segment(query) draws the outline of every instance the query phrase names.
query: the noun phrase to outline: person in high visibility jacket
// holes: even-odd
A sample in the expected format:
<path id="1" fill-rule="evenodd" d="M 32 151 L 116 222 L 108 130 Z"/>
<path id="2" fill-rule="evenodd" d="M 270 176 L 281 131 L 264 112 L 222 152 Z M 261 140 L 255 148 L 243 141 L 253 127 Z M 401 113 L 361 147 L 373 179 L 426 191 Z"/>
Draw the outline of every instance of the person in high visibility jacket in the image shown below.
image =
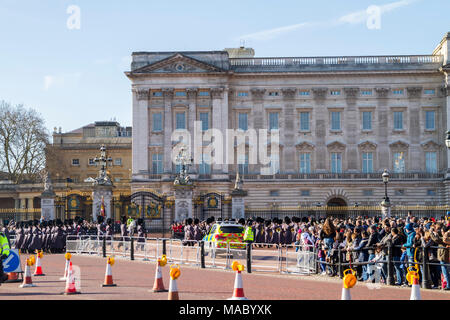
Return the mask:
<path id="1" fill-rule="evenodd" d="M 245 230 L 244 236 L 243 238 L 244 242 L 251 243 L 253 243 L 254 239 L 254 234 L 252 226 L 252 222 L 251 220 L 247 222 L 247 226 Z"/>
<path id="2" fill-rule="evenodd" d="M 8 277 L 4 274 L 3 267 L 3 260 L 7 258 L 8 257 L 10 253 L 10 249 L 9 242 L 6 236 L 3 232 L 0 232 L 0 283 L 4 282 L 7 278 Z"/>

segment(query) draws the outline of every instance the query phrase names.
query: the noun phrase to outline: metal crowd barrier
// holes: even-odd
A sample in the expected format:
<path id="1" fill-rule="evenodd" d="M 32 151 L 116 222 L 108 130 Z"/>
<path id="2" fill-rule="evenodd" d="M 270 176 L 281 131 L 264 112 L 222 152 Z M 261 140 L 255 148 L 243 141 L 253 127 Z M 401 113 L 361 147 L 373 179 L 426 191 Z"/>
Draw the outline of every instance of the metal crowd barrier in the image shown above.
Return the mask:
<path id="1" fill-rule="evenodd" d="M 257 244 L 252 243 L 251 248 L 251 252 L 250 259 L 251 267 L 252 271 L 265 272 L 274 272 L 281 273 L 282 267 L 282 254 L 280 245 L 274 244 L 264 245 L 268 248 L 262 247 L 257 247 Z"/>
<path id="2" fill-rule="evenodd" d="M 284 268 L 282 268 L 282 273 L 290 273 L 295 274 L 308 275 L 317 273 L 317 262 L 316 264 L 317 253 L 314 246 L 310 245 L 287 245 L 281 248 L 285 251 L 282 255 L 284 262 Z"/>

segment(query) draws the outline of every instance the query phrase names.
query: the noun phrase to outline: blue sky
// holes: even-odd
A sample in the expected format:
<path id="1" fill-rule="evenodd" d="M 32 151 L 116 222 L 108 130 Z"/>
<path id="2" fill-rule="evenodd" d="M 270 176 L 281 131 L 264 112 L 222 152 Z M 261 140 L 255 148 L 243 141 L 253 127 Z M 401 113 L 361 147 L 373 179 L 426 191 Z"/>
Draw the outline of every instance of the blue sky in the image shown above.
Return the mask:
<path id="1" fill-rule="evenodd" d="M 16 104 L 22 103 L 39 111 L 43 115 L 50 132 L 55 126 L 69 131 L 95 121 L 115 118 L 123 125 L 131 125 L 131 85 L 123 72 L 128 70 L 132 51 L 213 50 L 239 46 L 243 38 L 246 46 L 254 47 L 257 56 L 319 56 L 354 55 L 430 54 L 450 27 L 450 0 L 371 0 L 319 0 L 313 1 L 291 0 L 192 1 L 116 0 L 39 0 L 0 0 L 0 99 Z M 369 29 L 366 24 L 366 9 L 373 4 L 381 8 L 380 29 Z M 68 30 L 67 25 L 68 15 L 67 10 L 72 4 L 80 7 L 80 29 Z"/>

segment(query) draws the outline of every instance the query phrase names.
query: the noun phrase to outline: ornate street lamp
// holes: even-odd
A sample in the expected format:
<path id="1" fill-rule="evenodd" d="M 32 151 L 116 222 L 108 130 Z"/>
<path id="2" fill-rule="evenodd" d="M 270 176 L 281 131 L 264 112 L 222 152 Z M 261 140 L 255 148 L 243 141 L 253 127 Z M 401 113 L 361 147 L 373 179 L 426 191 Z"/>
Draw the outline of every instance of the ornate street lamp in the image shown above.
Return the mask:
<path id="1" fill-rule="evenodd" d="M 390 176 L 388 171 L 389 170 L 385 169 L 382 175 L 382 179 L 385 186 L 385 195 L 383 200 L 380 205 L 381 205 L 382 208 L 383 218 L 390 217 L 390 208 L 391 206 L 389 198 L 387 192 L 387 185 L 389 181 Z"/>
<path id="2" fill-rule="evenodd" d="M 450 131 L 449 129 L 446 133 L 446 138 L 445 142 L 448 149 L 450 149 Z"/>

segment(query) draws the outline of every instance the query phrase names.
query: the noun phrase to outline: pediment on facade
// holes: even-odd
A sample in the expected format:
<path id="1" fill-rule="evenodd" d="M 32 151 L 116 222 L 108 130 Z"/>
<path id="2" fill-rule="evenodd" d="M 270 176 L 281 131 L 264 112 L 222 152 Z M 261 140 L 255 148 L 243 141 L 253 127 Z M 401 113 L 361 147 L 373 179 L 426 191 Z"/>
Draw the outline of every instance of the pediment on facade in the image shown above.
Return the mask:
<path id="1" fill-rule="evenodd" d="M 296 144 L 296 148 L 301 149 L 311 150 L 315 148 L 315 145 L 312 143 L 306 141 L 302 141 Z"/>
<path id="2" fill-rule="evenodd" d="M 365 141 L 363 141 L 358 144 L 358 147 L 362 149 L 375 150 L 377 148 L 377 144 L 374 142 L 367 140 Z"/>
<path id="3" fill-rule="evenodd" d="M 389 145 L 391 148 L 400 149 L 405 149 L 409 148 L 409 144 L 406 142 L 401 140 L 397 140 L 389 144 Z"/>
<path id="4" fill-rule="evenodd" d="M 346 145 L 343 143 L 339 141 L 333 141 L 327 144 L 327 148 L 335 150 L 342 150 L 346 148 Z"/>
<path id="5" fill-rule="evenodd" d="M 437 143 L 433 140 L 429 139 L 431 140 L 424 141 L 426 142 L 421 143 L 422 148 L 426 150 L 436 150 L 440 148 L 441 146 L 441 145 Z"/>
<path id="6" fill-rule="evenodd" d="M 180 53 L 176 53 L 170 57 L 140 68 L 131 72 L 134 74 L 159 73 L 197 73 L 220 72 L 224 72 L 226 71 L 217 67 L 184 55 Z"/>

